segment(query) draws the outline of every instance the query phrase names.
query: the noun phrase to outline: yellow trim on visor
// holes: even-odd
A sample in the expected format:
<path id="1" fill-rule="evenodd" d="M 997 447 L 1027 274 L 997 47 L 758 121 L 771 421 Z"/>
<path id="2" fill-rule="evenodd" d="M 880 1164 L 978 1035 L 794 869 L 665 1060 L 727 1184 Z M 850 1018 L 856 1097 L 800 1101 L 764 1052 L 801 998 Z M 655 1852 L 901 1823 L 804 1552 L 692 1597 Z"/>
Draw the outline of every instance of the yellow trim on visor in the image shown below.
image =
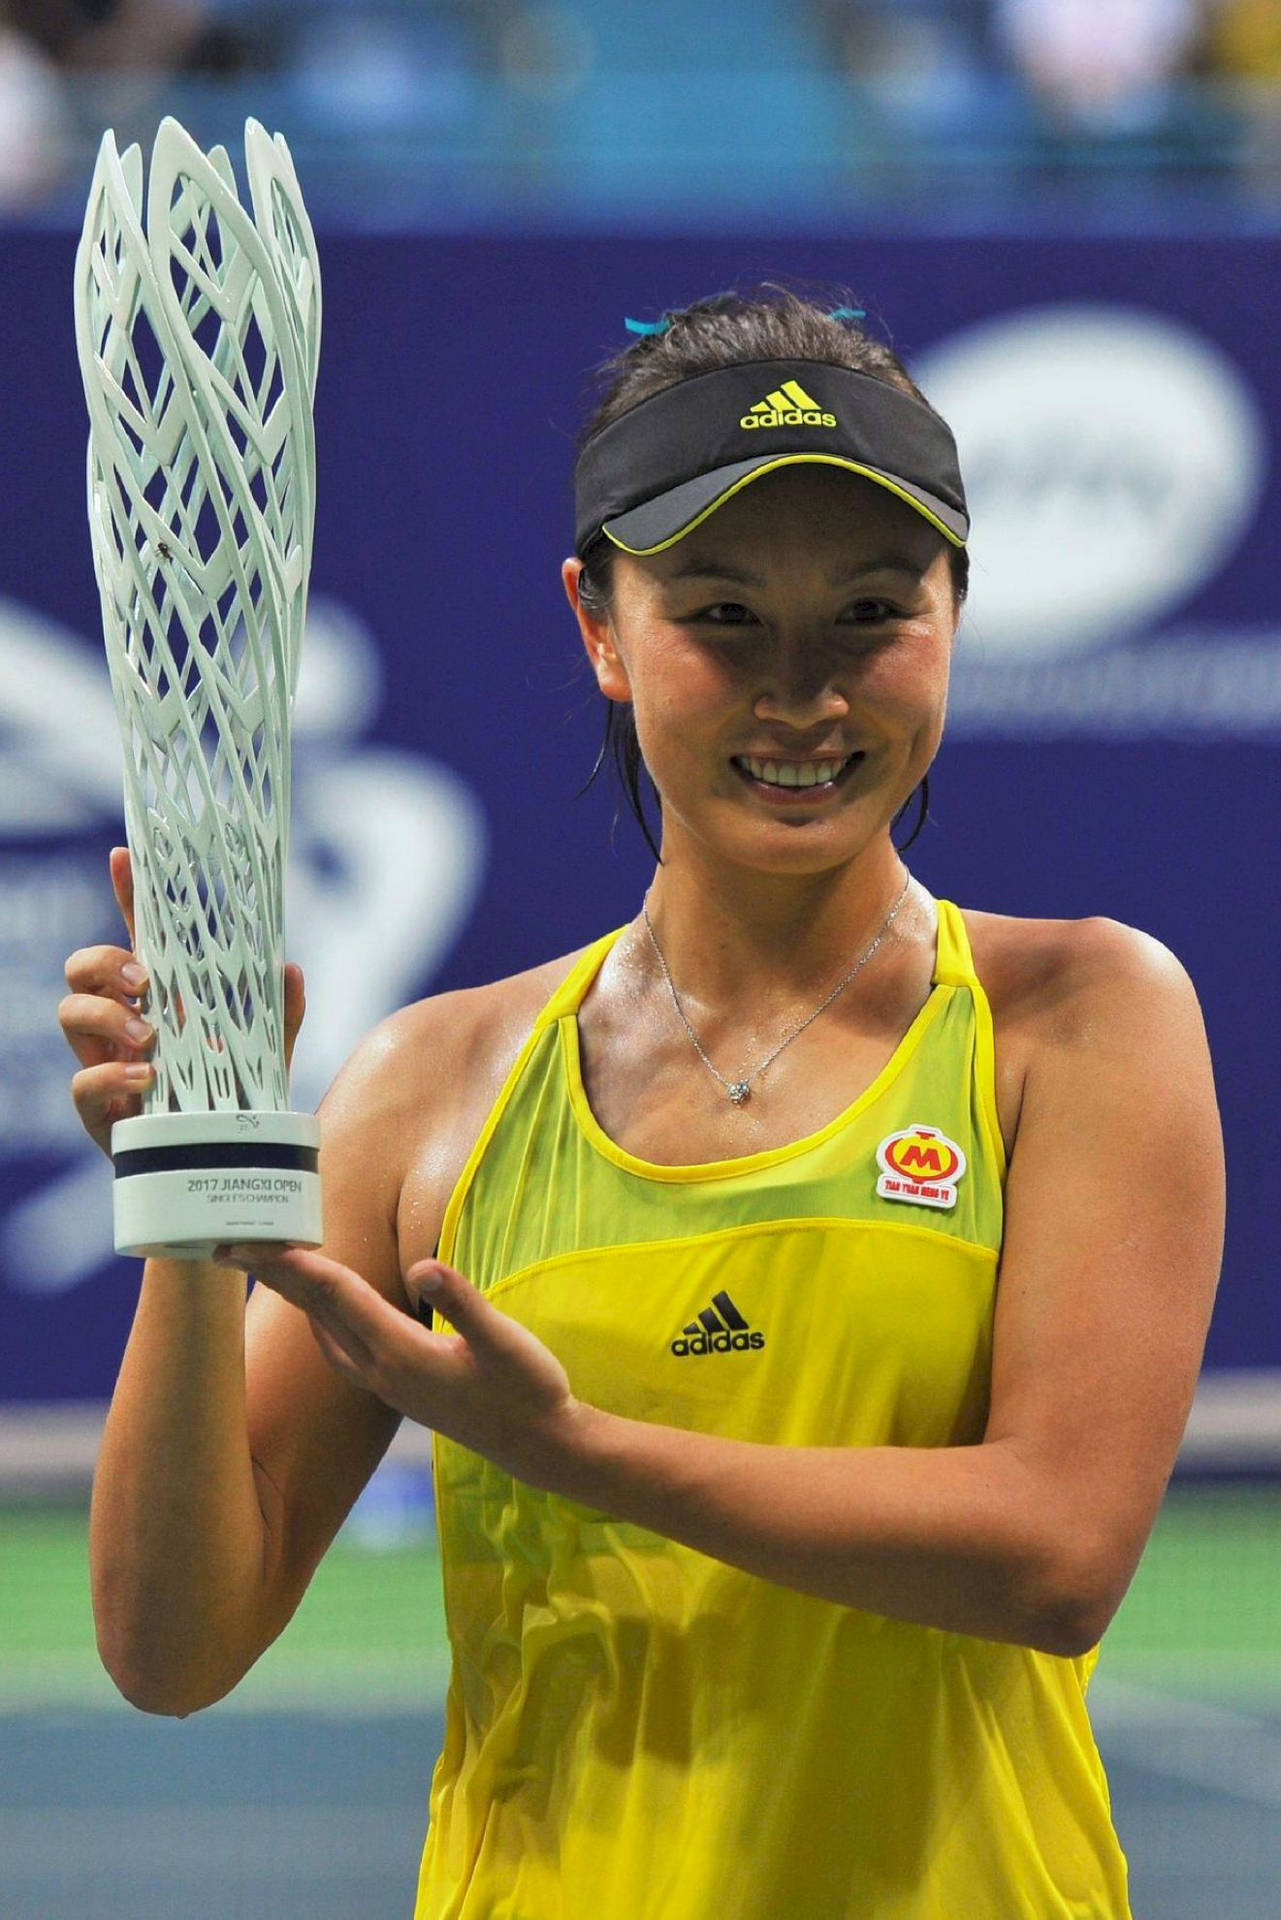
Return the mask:
<path id="1" fill-rule="evenodd" d="M 617 548 L 635 557 L 644 557 L 661 552 L 676 544 L 743 488 L 765 474 L 793 464 L 823 464 L 840 468 L 865 477 L 894 494 L 937 529 L 951 545 L 961 549 L 967 543 L 955 535 L 941 520 L 904 488 L 875 470 L 840 456 L 817 453 L 788 454 L 765 463 L 735 482 L 675 534 L 653 546 L 642 548 L 629 547 L 605 526 L 601 530 Z"/>

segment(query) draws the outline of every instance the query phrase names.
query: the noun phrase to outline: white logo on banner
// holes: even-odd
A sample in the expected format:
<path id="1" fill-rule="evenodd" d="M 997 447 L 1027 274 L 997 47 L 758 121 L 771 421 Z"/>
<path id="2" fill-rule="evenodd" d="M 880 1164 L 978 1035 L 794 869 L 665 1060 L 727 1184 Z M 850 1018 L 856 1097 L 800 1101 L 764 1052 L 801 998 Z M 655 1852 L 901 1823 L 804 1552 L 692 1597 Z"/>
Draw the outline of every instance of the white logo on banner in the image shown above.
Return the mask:
<path id="1" fill-rule="evenodd" d="M 30 1292 L 54 1292 L 73 1285 L 111 1258 L 110 1171 L 80 1130 L 66 1087 L 74 1065 L 53 1019 L 66 955 L 73 947 L 119 936 L 102 854 L 103 830 L 123 836 L 119 739 L 104 658 L 84 640 L 16 603 L 0 599 L 0 992 L 6 1042 L 0 1062 L 0 1155 L 66 1154 L 66 1168 L 12 1206 L 0 1224 L 0 1266 L 9 1285 Z M 300 1108 L 312 1108 L 358 1039 L 430 974 L 458 937 L 483 878 L 487 837 L 479 800 L 457 775 L 435 760 L 363 740 L 381 693 L 378 655 L 365 626 L 345 608 L 316 596 L 311 603 L 295 716 L 294 795 L 288 894 L 289 951 L 307 975 L 308 1012 L 294 1065 L 293 1096 Z"/>
<path id="2" fill-rule="evenodd" d="M 1145 731 L 1197 724 L 1216 730 L 1274 728 L 1281 720 L 1278 635 L 1241 632 L 1181 633 L 1168 659 L 1165 639 L 1124 644 L 1174 614 L 1221 571 L 1247 534 L 1260 502 L 1268 462 L 1268 423 L 1242 372 L 1204 335 L 1155 313 L 1086 303 L 1015 311 L 944 341 L 912 368 L 926 394 L 956 431 L 974 524 L 971 593 L 958 653 L 953 716 L 961 729 L 1003 719 L 1011 731 L 1036 730 L 1047 721 Z"/>

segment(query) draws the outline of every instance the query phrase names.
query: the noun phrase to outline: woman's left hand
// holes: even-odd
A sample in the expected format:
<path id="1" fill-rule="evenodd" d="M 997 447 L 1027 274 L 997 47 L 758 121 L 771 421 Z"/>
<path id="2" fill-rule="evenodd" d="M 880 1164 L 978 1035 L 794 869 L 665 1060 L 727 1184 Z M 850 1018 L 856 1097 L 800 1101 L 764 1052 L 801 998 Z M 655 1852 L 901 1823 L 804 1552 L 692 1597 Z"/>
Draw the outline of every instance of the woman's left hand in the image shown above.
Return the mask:
<path id="1" fill-rule="evenodd" d="M 241 1268 L 308 1314 L 318 1344 L 335 1369 L 407 1416 L 482 1455 L 531 1484 L 551 1489 L 568 1460 L 585 1409 L 573 1397 L 565 1369 L 536 1336 L 493 1306 L 463 1275 L 433 1259 L 415 1264 L 406 1282 L 455 1332 L 430 1332 L 350 1269 L 309 1248 L 237 1244 L 215 1250 L 217 1262 Z"/>

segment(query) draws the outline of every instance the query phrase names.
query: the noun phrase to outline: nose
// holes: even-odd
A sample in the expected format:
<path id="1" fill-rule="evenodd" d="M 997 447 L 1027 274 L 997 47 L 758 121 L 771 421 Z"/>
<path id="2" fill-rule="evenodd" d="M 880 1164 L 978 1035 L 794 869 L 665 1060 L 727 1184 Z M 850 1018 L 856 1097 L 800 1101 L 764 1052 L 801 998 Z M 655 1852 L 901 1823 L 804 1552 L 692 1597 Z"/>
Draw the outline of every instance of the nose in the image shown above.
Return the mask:
<path id="1" fill-rule="evenodd" d="M 770 664 L 767 674 L 754 699 L 754 713 L 759 720 L 778 722 L 797 729 L 810 728 L 843 718 L 849 713 L 849 700 L 833 680 L 830 659 L 825 658 L 821 647 L 809 646 L 781 651 Z"/>

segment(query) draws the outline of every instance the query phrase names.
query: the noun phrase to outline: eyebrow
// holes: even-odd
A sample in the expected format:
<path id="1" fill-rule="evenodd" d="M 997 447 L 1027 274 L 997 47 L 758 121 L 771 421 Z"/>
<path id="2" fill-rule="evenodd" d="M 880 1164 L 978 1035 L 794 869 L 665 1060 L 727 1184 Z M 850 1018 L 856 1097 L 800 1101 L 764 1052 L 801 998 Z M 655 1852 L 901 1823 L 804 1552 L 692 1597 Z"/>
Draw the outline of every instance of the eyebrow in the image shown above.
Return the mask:
<path id="1" fill-rule="evenodd" d="M 692 578 L 721 579 L 762 588 L 768 585 L 765 577 L 710 558 L 695 558 L 668 577 L 673 580 Z M 919 562 L 899 554 L 886 554 L 878 557 L 831 578 L 829 584 L 836 587 L 845 586 L 869 574 L 887 571 L 901 572 L 919 579 L 923 570 Z"/>

